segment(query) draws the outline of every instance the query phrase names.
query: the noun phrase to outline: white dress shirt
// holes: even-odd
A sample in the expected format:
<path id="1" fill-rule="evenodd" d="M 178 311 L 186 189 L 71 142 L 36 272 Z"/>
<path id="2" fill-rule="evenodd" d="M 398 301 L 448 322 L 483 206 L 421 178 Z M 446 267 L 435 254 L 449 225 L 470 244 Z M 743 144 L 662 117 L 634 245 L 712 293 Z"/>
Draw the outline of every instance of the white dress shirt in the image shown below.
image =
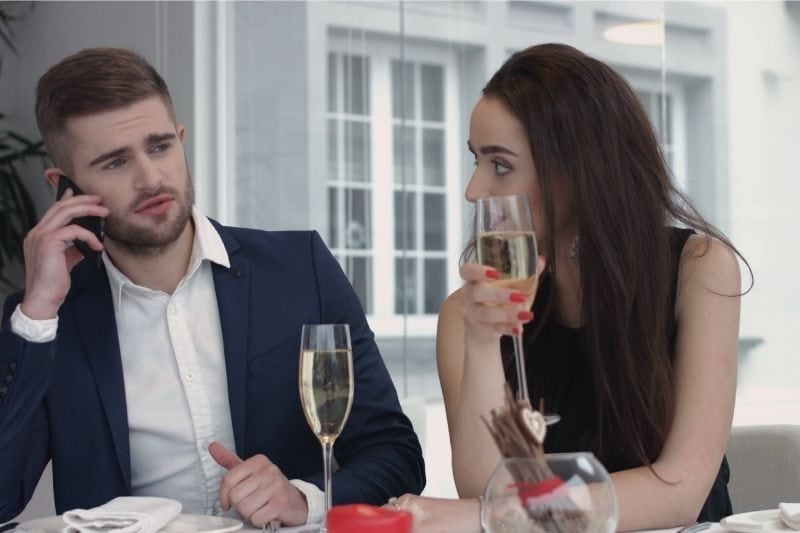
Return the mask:
<path id="1" fill-rule="evenodd" d="M 192 214 L 195 231 L 192 253 L 187 272 L 172 294 L 149 289 L 135 284 L 118 270 L 104 251 L 103 258 L 109 280 L 115 312 L 124 379 L 129 431 L 132 495 L 163 496 L 181 501 L 185 513 L 218 514 L 222 511 L 218 500 L 220 481 L 226 470 L 214 461 L 207 450 L 210 441 L 218 441 L 235 452 L 233 431 L 229 407 L 224 349 L 211 263 L 230 268 L 229 257 L 220 236 L 209 220 L 195 209 Z M 45 342 L 55 338 L 57 319 L 37 321 L 25 316 L 19 305 L 11 317 L 12 331 L 32 342 Z M 305 495 L 309 509 L 309 523 L 320 521 L 324 514 L 324 494 L 317 486 L 299 480 L 291 481 Z"/>

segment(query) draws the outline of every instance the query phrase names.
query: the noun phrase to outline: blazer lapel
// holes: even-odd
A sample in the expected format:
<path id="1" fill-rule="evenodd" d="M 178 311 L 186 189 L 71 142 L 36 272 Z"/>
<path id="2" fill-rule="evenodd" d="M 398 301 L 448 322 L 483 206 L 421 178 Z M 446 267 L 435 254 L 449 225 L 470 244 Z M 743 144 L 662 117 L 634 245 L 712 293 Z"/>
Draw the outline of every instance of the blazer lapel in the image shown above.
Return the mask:
<path id="1" fill-rule="evenodd" d="M 75 279 L 77 286 L 84 291 L 77 294 L 73 302 L 75 319 L 98 390 L 105 412 L 119 464 L 128 492 L 131 490 L 129 434 L 123 372 L 113 302 L 105 269 L 82 268 L 81 272 Z"/>
<path id="2" fill-rule="evenodd" d="M 236 252 L 239 247 L 235 239 L 221 226 L 214 223 L 226 247 L 231 265 L 229 269 L 213 263 L 212 269 L 217 300 L 225 355 L 230 410 L 237 453 L 241 456 L 244 452 L 246 396 L 246 364 L 247 358 L 250 285 L 250 264 L 246 259 Z"/>

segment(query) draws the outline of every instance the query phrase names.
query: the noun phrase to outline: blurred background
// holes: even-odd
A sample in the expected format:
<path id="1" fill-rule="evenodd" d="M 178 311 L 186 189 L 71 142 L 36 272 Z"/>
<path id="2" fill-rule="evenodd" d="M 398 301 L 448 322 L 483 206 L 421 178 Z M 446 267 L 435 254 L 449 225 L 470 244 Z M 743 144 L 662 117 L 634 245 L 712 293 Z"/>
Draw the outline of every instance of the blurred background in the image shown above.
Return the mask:
<path id="1" fill-rule="evenodd" d="M 800 180 L 797 145 L 800 134 L 800 3 L 787 1 L 729 2 L 553 2 L 498 0 L 491 1 L 209 2 L 0 2 L 0 27 L 4 35 L 0 81 L 0 163 L 10 148 L 8 130 L 34 143 L 39 138 L 33 115 L 35 83 L 48 67 L 79 48 L 108 45 L 135 48 L 157 67 L 169 84 L 180 120 L 188 127 L 188 155 L 201 211 L 223 223 L 265 229 L 316 229 L 324 238 L 355 286 L 398 390 L 424 441 L 429 479 L 427 495 L 454 496 L 449 445 L 435 362 L 436 313 L 445 297 L 459 286 L 458 257 L 470 229 L 471 209 L 462 195 L 473 164 L 466 148 L 469 114 L 484 84 L 511 52 L 538 43 L 563 41 L 607 62 L 627 77 L 649 112 L 676 179 L 703 214 L 731 238 L 752 266 L 756 285 L 742 301 L 739 384 L 734 424 L 800 423 L 800 362 L 795 334 L 800 326 L 800 301 L 796 214 Z M 13 167 L 40 215 L 55 196 L 41 177 L 41 162 L 34 157 Z M 2 262 L 4 276 L 17 285 L 23 284 L 22 267 L 11 258 Z M 0 182 L 0 212 L 7 224 L 13 206 Z M 4 244 L 15 239 L 3 226 Z"/>

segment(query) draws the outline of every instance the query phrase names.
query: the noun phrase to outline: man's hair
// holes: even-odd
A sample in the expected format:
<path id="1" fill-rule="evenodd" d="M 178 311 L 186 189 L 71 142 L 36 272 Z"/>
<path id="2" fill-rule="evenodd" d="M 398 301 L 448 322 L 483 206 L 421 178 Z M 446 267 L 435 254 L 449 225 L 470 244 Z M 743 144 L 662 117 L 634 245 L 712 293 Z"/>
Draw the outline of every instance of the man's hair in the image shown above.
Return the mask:
<path id="1" fill-rule="evenodd" d="M 55 165 L 70 166 L 70 162 L 65 134 L 68 119 L 75 117 L 120 109 L 152 96 L 161 96 L 173 120 L 175 116 L 174 109 L 167 85 L 157 71 L 140 55 L 130 50 L 115 48 L 89 48 L 68 56 L 52 67 L 40 78 L 37 85 L 35 110 L 37 123 L 49 155 Z"/>

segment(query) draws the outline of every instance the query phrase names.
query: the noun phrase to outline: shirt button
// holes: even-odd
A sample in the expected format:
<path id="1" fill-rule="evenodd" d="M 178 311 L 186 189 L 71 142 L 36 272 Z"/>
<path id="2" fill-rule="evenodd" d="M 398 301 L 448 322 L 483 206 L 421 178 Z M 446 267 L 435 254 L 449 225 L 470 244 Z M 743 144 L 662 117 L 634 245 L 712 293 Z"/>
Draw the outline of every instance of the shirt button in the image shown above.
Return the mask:
<path id="1" fill-rule="evenodd" d="M 177 307 L 176 309 L 175 305 L 170 305 L 168 309 L 169 309 L 170 314 L 175 315 L 177 314 Z"/>
<path id="2" fill-rule="evenodd" d="M 194 377 L 193 373 L 191 372 L 190 372 L 185 375 L 187 381 L 193 381 Z"/>

